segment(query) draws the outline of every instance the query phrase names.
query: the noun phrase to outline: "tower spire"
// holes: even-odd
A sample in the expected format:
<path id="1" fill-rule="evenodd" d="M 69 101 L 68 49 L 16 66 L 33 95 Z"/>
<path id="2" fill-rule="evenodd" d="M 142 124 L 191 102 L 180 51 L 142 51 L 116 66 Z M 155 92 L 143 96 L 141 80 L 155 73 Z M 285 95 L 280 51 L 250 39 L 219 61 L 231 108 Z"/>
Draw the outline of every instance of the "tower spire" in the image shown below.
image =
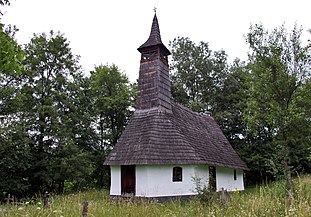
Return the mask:
<path id="1" fill-rule="evenodd" d="M 149 37 L 146 42 L 139 47 L 138 50 L 141 54 L 140 69 L 139 73 L 138 88 L 137 99 L 136 104 L 136 108 L 141 110 L 142 109 L 158 108 L 165 109 L 171 111 L 171 87 L 169 77 L 169 71 L 168 60 L 167 56 L 171 54 L 169 50 L 165 46 L 162 42 L 160 32 L 158 21 L 156 14 L 154 14 L 151 30 Z"/>
<path id="2" fill-rule="evenodd" d="M 171 54 L 170 52 L 165 46 L 162 42 L 160 32 L 160 30 L 157 17 L 155 12 L 153 20 L 149 37 L 145 43 L 141 45 L 138 49 L 139 52 L 142 52 L 143 49 L 149 47 L 159 45 L 163 51 L 166 56 Z"/>

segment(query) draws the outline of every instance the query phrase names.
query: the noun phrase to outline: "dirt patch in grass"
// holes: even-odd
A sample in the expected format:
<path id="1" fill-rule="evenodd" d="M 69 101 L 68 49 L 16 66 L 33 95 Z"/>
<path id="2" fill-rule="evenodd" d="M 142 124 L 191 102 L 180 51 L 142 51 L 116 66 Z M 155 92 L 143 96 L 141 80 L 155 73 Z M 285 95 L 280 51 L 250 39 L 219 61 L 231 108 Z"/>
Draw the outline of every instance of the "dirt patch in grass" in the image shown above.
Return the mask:
<path id="1" fill-rule="evenodd" d="M 304 177 L 302 180 L 303 183 L 306 183 L 311 184 L 311 176 L 306 176 L 308 177 Z"/>

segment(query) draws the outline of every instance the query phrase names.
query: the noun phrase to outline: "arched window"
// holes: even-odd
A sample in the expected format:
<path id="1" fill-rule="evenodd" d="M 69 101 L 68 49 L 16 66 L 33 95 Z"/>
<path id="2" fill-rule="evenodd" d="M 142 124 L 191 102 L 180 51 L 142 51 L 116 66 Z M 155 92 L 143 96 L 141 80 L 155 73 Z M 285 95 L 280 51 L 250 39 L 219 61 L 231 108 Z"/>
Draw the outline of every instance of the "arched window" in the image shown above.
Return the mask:
<path id="1" fill-rule="evenodd" d="M 173 170 L 173 182 L 182 182 L 182 168 L 180 167 L 174 167 Z"/>

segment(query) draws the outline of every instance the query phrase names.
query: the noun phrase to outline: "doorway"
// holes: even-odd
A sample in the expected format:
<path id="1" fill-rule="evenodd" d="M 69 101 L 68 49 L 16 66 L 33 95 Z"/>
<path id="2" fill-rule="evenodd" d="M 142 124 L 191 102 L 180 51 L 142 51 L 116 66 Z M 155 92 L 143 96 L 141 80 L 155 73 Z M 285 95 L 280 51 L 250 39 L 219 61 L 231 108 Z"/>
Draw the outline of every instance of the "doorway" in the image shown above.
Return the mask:
<path id="1" fill-rule="evenodd" d="M 135 186 L 136 182 L 135 173 L 135 165 L 121 165 L 121 193 L 124 194 L 134 194 L 135 196 Z"/>
<path id="2" fill-rule="evenodd" d="M 216 185 L 216 167 L 214 166 L 209 166 L 209 184 L 208 186 L 210 191 L 215 191 L 217 190 Z"/>

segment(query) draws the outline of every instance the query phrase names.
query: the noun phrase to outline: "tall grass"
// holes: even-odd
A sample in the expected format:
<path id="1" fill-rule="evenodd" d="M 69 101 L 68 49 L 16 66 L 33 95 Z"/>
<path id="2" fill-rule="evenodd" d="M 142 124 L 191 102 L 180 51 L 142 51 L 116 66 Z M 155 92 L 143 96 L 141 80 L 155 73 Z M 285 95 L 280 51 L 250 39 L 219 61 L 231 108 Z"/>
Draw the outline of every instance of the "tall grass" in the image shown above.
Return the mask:
<path id="1" fill-rule="evenodd" d="M 292 207 L 286 207 L 285 202 L 285 193 L 284 184 L 282 181 L 271 184 L 264 185 L 248 189 L 243 192 L 237 192 L 230 194 L 228 202 L 223 206 L 218 198 L 208 203 L 201 203 L 197 198 L 189 201 L 180 201 L 161 203 L 139 201 L 133 202 L 124 201 L 114 202 L 110 201 L 109 196 L 109 192 L 105 190 L 100 191 L 96 190 L 90 190 L 86 192 L 59 196 L 53 196 L 50 198 L 51 208 L 44 210 L 42 200 L 35 201 L 16 206 L 10 205 L 0 205 L 0 216 L 18 216 L 41 217 L 75 217 L 82 216 L 82 201 L 89 201 L 89 211 L 88 216 L 104 217 L 105 216 L 111 217 L 118 216 L 174 216 L 178 217 L 199 216 L 229 216 L 299 216 L 303 217 L 307 216 L 311 216 L 311 176 L 295 179 L 295 198 Z"/>

